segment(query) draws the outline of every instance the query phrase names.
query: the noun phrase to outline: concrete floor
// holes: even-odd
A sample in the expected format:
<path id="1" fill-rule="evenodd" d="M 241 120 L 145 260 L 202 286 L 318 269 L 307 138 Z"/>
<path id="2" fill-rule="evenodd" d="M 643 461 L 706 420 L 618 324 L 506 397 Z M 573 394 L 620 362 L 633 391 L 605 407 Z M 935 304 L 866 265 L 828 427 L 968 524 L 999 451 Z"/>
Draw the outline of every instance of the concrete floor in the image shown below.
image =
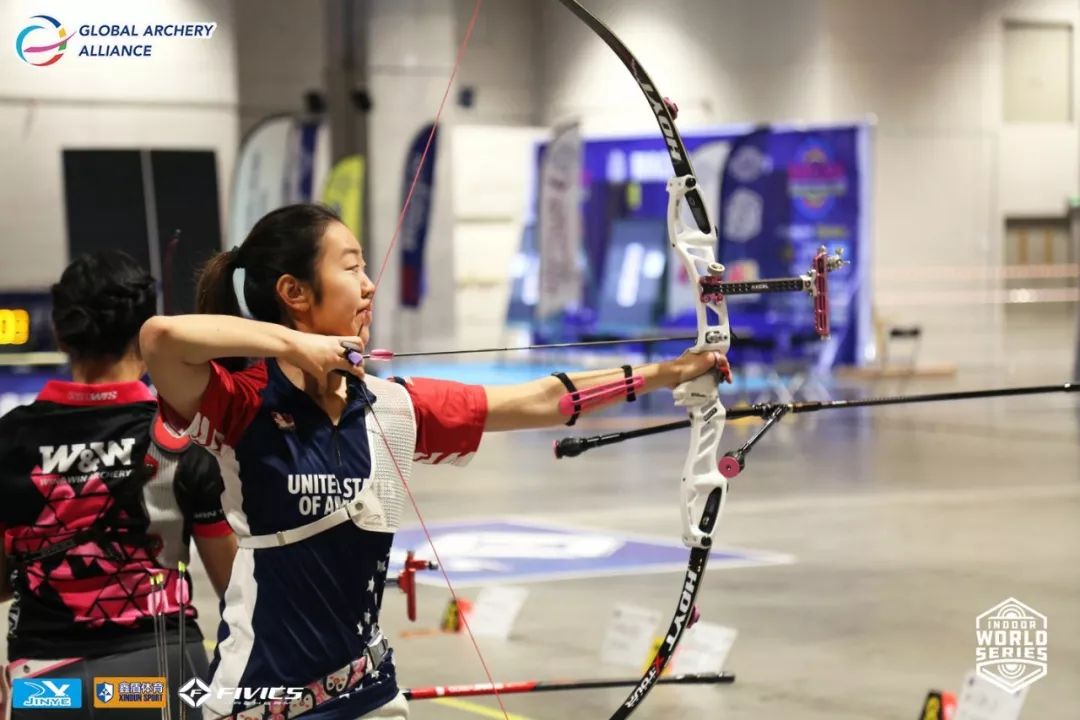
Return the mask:
<path id="1" fill-rule="evenodd" d="M 642 718 L 912 718 L 929 688 L 957 689 L 965 672 L 974 666 L 974 617 L 1011 595 L 1049 616 L 1049 675 L 1030 689 L 1025 718 L 1075 718 L 1080 694 L 1080 397 L 1073 395 L 845 412 L 794 419 L 765 438 L 734 485 L 719 532 L 720 543 L 792 553 L 797 563 L 708 573 L 698 600 L 705 618 L 740 630 L 728 664 L 739 680 L 725 688 L 657 688 L 638 712 Z M 679 536 L 676 481 L 688 439 L 678 433 L 592 453 L 575 461 L 548 461 L 549 440 L 562 433 L 491 436 L 466 473 L 425 468 L 413 483 L 427 520 L 504 513 L 671 538 Z M 670 574 L 534 584 L 512 640 L 481 645 L 498 679 L 619 674 L 595 660 L 613 601 L 626 601 L 671 613 L 681 576 Z M 400 641 L 402 675 L 409 683 L 476 682 L 483 676 L 464 637 Z M 508 709 L 530 718 L 605 718 L 626 693 L 602 692 L 506 698 Z M 435 618 L 447 592 L 422 587 L 421 615 Z M 446 708 L 416 706 L 415 718 L 451 718 Z M 398 624 L 403 616 L 390 599 L 385 610 L 386 626 Z"/>
<path id="2" fill-rule="evenodd" d="M 964 673 L 974 666 L 974 617 L 1012 595 L 1049 617 L 1049 672 L 1030 689 L 1024 717 L 1045 720 L 1076 718 L 1080 693 L 1080 395 L 1061 395 L 854 411 L 789 418 L 760 444 L 734 486 L 719 530 L 718 543 L 793 554 L 796 563 L 708 572 L 698 600 L 705 619 L 740 631 L 727 665 L 739 678 L 731 687 L 656 688 L 635 716 L 641 718 L 847 719 L 908 720 L 915 716 L 929 687 L 957 690 Z M 553 461 L 550 442 L 565 432 L 538 432 L 489 436 L 471 465 L 464 469 L 418 466 L 412 486 L 427 521 L 512 515 L 669 539 L 679 536 L 677 482 L 688 440 L 681 432 L 596 451 L 575 460 Z M 497 680 L 625 675 L 625 671 L 603 665 L 596 659 L 613 603 L 626 602 L 663 611 L 665 623 L 675 605 L 681 574 L 670 573 L 531 583 L 528 600 L 508 641 L 483 640 L 480 645 Z M 450 635 L 403 639 L 396 636 L 408 626 L 402 596 L 388 593 L 382 623 L 395 640 L 403 685 L 483 682 L 484 676 L 466 637 Z M 607 717 L 627 693 L 622 690 L 507 696 L 509 712 L 533 720 Z M 479 698 L 465 708 L 427 702 L 413 703 L 415 720 L 491 717 L 495 702 Z M 420 587 L 420 626 L 433 627 L 449 594 L 444 588 Z M 968 377 L 908 389 L 936 390 L 1006 385 L 1022 378 Z M 583 430 L 652 422 L 657 418 L 607 417 L 582 421 Z M 207 637 L 212 637 L 217 610 L 201 581 L 199 595 Z M 723 447 L 735 447 L 752 427 L 732 427 Z"/>

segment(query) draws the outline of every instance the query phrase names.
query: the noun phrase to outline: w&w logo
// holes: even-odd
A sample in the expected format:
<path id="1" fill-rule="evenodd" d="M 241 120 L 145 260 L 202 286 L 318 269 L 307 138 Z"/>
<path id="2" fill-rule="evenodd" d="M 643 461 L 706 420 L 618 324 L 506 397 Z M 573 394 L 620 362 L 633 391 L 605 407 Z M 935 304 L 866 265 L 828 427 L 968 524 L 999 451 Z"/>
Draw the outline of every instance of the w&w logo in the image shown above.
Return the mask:
<path id="1" fill-rule="evenodd" d="M 67 473 L 78 463 L 77 470 L 83 473 L 93 473 L 99 471 L 103 464 L 106 468 L 131 464 L 131 454 L 135 444 L 135 438 L 124 438 L 119 441 L 80 443 L 68 445 L 40 446 L 42 474 Z"/>

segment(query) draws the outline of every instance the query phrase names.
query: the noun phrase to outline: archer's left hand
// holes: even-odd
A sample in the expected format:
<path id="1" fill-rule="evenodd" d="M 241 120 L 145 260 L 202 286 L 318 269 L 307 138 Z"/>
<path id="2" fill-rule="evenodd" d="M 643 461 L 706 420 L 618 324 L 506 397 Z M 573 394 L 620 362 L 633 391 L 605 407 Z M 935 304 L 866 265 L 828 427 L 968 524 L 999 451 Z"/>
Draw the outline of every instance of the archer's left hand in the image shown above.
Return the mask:
<path id="1" fill-rule="evenodd" d="M 722 382 L 732 383 L 732 376 L 730 366 L 726 356 L 717 352 L 694 353 L 686 350 L 679 358 L 667 362 L 669 368 L 676 377 L 676 385 L 693 379 L 715 369 Z"/>

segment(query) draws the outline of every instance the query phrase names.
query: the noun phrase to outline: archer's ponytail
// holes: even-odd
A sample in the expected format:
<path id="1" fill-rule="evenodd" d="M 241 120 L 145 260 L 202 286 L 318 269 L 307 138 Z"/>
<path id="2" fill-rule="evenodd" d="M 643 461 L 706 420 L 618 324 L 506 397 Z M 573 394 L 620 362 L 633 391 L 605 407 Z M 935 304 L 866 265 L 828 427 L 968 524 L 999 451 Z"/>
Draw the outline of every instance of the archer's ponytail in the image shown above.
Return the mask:
<path id="1" fill-rule="evenodd" d="M 258 221 L 240 246 L 213 256 L 202 267 L 196 284 L 196 308 L 198 313 L 242 316 L 292 327 L 294 323 L 277 295 L 276 284 L 281 275 L 288 274 L 311 285 L 317 302 L 321 297 L 321 287 L 316 271 L 321 239 L 330 222 L 341 222 L 340 217 L 328 207 L 314 204 L 295 204 L 272 211 Z M 242 369 L 245 362 L 237 357 L 218 361 L 231 371 Z M 242 312 L 237 292 L 242 292 L 247 312 Z"/>
<path id="2" fill-rule="evenodd" d="M 321 297 L 321 287 L 316 271 L 321 239 L 330 222 L 341 222 L 340 217 L 328 207 L 315 204 L 295 204 L 272 211 L 258 221 L 240 246 L 214 256 L 204 265 L 197 283 L 196 296 L 197 313 L 243 315 L 236 293 L 242 291 L 245 308 L 253 319 L 292 326 L 292 321 L 278 297 L 276 287 L 279 277 L 288 274 L 311 285 L 318 301 Z"/>
<path id="3" fill-rule="evenodd" d="M 234 261 L 237 255 L 236 251 L 225 251 L 212 256 L 201 269 L 196 286 L 196 312 L 202 314 L 241 315 L 232 284 L 231 275 L 235 268 Z"/>

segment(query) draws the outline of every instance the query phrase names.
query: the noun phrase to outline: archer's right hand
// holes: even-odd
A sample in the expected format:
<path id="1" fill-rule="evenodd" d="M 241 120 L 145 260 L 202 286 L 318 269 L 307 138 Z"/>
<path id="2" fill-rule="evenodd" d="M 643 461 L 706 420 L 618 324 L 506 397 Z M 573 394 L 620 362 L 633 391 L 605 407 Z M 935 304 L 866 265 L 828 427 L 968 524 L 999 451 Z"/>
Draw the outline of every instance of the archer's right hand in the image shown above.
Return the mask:
<path id="1" fill-rule="evenodd" d="M 361 379 L 366 376 L 362 364 L 354 365 L 346 358 L 347 349 L 343 342 L 362 349 L 364 344 L 359 336 L 330 336 L 296 331 L 290 337 L 289 348 L 281 358 L 300 368 L 315 380 L 321 393 L 327 389 L 330 374 L 335 371 L 345 372 Z"/>

